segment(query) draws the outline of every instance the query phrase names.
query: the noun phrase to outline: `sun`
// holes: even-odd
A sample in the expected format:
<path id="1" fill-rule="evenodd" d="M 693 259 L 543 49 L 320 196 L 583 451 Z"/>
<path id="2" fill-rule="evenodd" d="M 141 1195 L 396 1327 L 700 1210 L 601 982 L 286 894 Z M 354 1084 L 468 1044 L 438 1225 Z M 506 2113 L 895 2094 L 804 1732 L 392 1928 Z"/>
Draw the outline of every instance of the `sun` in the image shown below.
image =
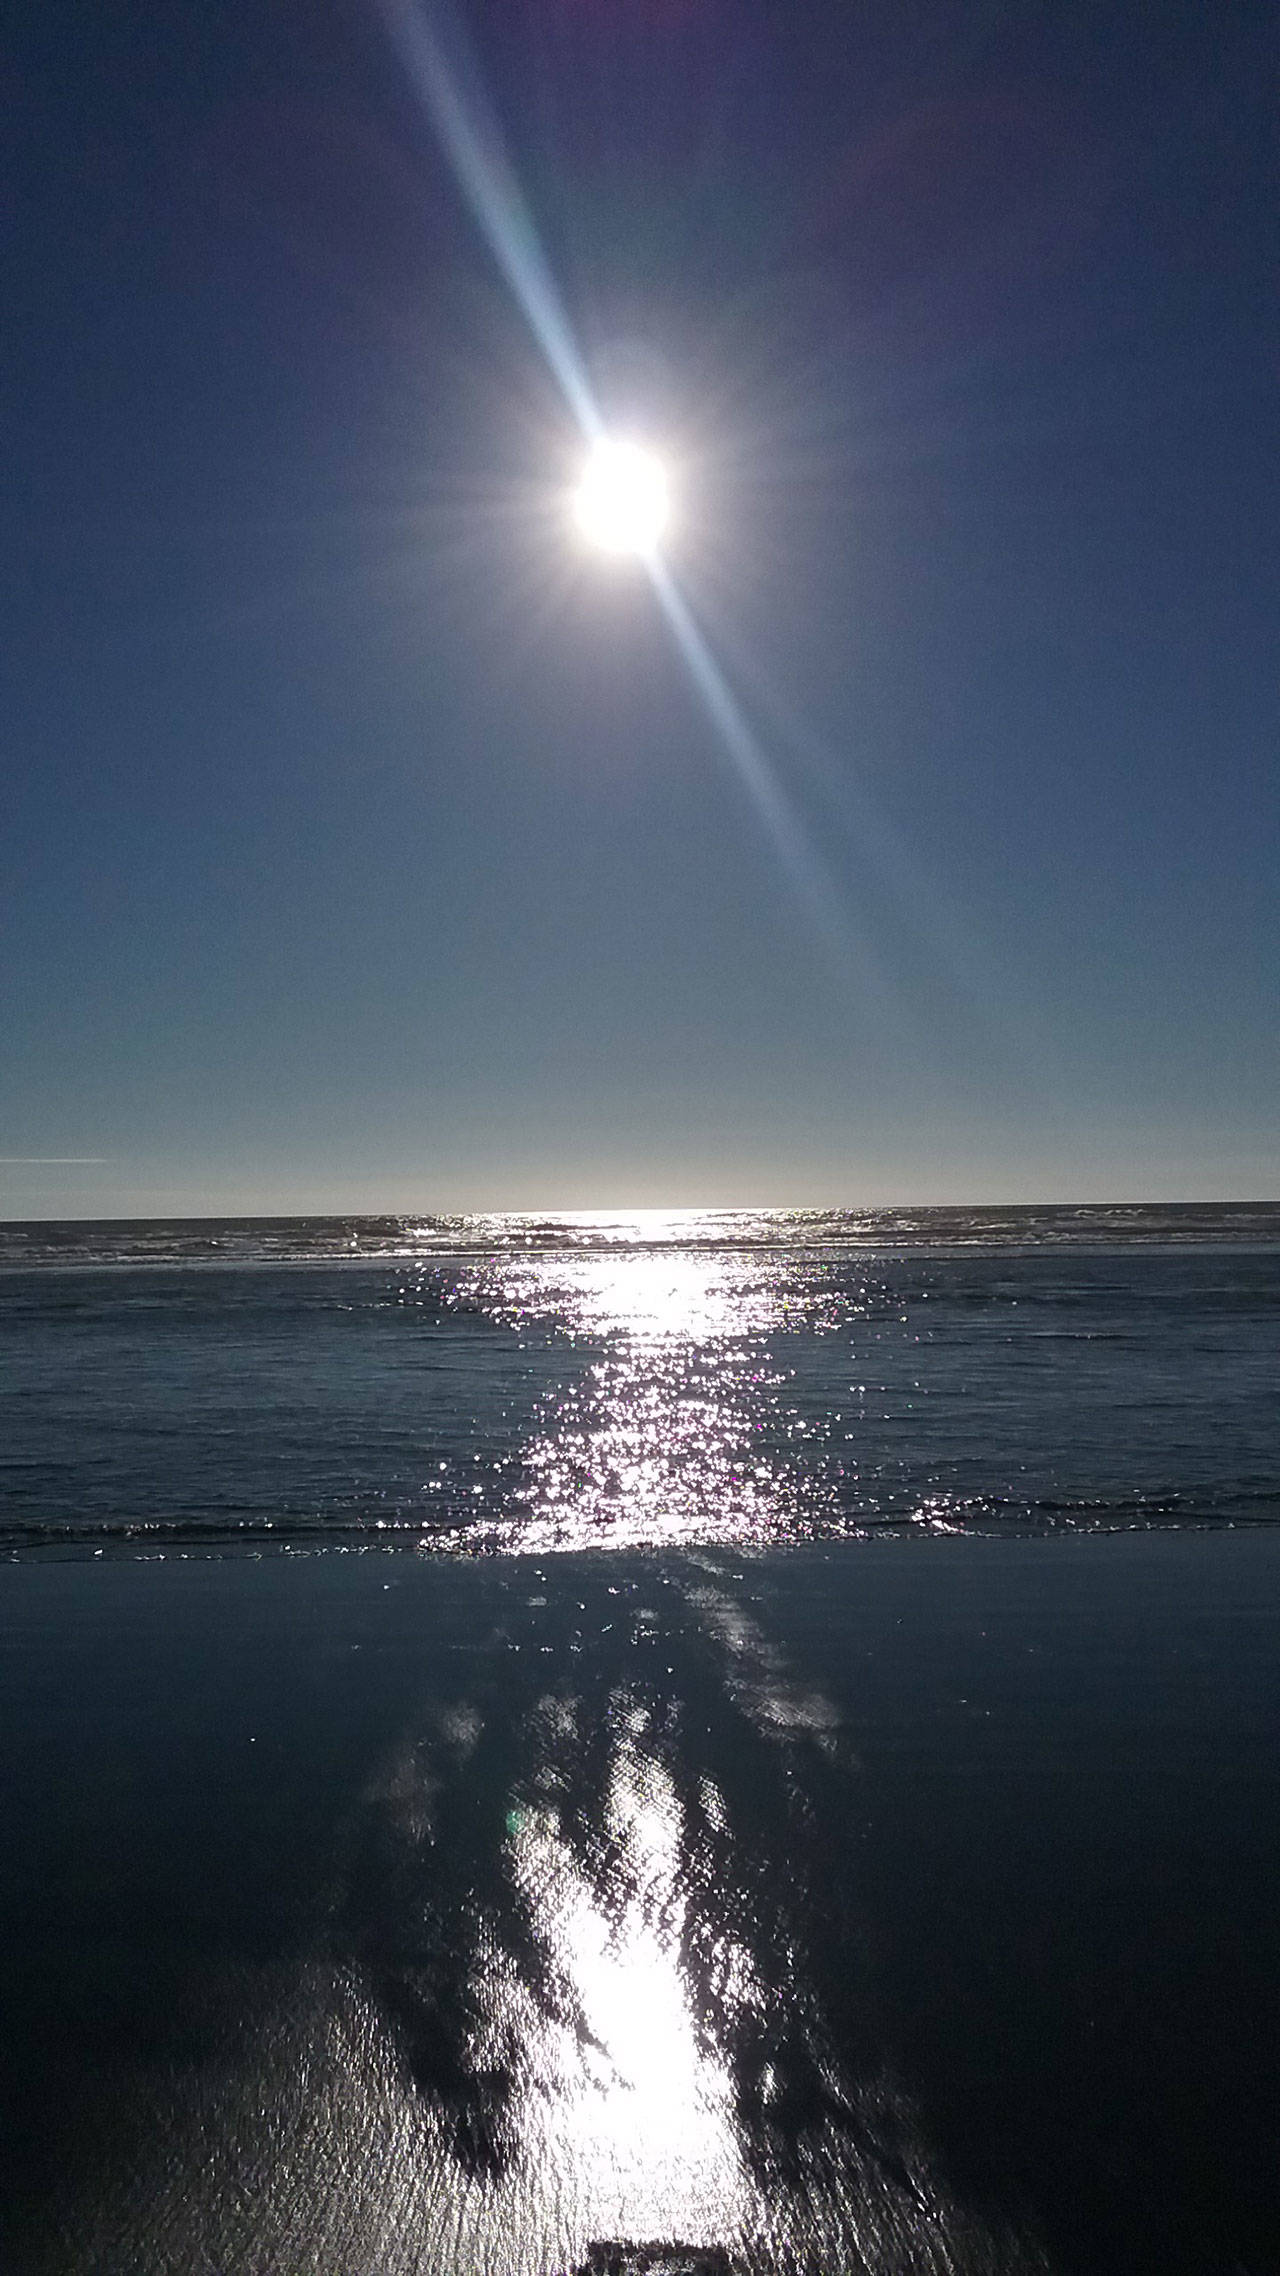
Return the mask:
<path id="1" fill-rule="evenodd" d="M 670 519 L 670 496 L 666 472 L 656 456 L 637 442 L 626 440 L 603 440 L 594 446 L 573 497 L 574 515 L 581 533 L 599 549 L 615 555 L 647 556 L 654 552 Z"/>

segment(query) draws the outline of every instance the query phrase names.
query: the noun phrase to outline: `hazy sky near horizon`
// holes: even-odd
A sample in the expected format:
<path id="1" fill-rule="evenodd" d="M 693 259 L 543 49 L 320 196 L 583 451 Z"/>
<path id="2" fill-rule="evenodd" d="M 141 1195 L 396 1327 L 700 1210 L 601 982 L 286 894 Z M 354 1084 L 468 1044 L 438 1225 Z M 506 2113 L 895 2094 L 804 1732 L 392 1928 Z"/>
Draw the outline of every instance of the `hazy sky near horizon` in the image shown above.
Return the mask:
<path id="1" fill-rule="evenodd" d="M 598 400 L 667 454 L 678 502 L 669 560 L 791 819 L 780 846 L 687 672 L 643 569 L 589 556 L 565 510 L 582 438 L 442 152 L 375 0 L 49 0 L 20 12 L 0 73 L 7 123 L 0 398 L 5 422 L 0 1217 L 207 1211 L 1280 1194 L 1276 753 L 1280 335 L 1276 290 L 1278 21 L 1271 5 L 1093 0 L 470 0 L 473 88 L 493 110 Z"/>

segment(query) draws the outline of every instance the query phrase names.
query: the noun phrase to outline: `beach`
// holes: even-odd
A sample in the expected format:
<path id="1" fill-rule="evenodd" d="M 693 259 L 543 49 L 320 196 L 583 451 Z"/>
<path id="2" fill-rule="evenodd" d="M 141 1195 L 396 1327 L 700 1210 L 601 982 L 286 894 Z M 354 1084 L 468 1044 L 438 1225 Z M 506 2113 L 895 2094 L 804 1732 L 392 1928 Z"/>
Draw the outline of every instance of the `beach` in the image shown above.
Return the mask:
<path id="1" fill-rule="evenodd" d="M 1277 2179 L 1280 1535 L 1261 1529 L 968 1540 L 942 1536 L 734 1551 L 460 1559 L 361 1554 L 29 1560 L 2 1574 L 5 1758 L 3 2266 L 25 2276 L 257 2276 L 288 2268 L 320 2276 L 549 2275 L 591 2265 L 827 2270 L 1269 2271 L 1280 2247 Z M 728 2261 L 607 2259 L 616 2240 L 720 2249 Z"/>

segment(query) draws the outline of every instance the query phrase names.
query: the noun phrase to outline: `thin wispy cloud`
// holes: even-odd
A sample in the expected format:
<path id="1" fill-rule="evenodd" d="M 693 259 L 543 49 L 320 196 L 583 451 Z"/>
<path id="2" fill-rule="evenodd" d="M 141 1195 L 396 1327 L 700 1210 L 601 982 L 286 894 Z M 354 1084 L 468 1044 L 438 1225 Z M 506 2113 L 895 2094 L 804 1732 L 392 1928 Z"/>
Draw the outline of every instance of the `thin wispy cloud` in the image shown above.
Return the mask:
<path id="1" fill-rule="evenodd" d="M 105 1166 L 110 1158 L 104 1157 L 82 1157 L 60 1156 L 39 1157 L 29 1156 L 0 1156 L 0 1167 L 19 1166 Z"/>

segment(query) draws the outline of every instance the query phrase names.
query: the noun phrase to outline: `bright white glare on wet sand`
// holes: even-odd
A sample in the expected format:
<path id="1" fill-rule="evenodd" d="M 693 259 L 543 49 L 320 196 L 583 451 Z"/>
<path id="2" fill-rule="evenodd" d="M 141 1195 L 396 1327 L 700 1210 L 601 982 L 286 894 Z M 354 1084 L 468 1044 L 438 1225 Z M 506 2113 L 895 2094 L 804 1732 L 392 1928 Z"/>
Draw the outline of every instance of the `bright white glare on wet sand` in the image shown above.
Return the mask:
<path id="1" fill-rule="evenodd" d="M 581 533 L 599 549 L 619 556 L 651 554 L 667 529 L 670 517 L 670 494 L 666 472 L 658 459 L 642 445 L 630 440 L 604 440 L 594 447 L 573 497 L 574 514 Z"/>

